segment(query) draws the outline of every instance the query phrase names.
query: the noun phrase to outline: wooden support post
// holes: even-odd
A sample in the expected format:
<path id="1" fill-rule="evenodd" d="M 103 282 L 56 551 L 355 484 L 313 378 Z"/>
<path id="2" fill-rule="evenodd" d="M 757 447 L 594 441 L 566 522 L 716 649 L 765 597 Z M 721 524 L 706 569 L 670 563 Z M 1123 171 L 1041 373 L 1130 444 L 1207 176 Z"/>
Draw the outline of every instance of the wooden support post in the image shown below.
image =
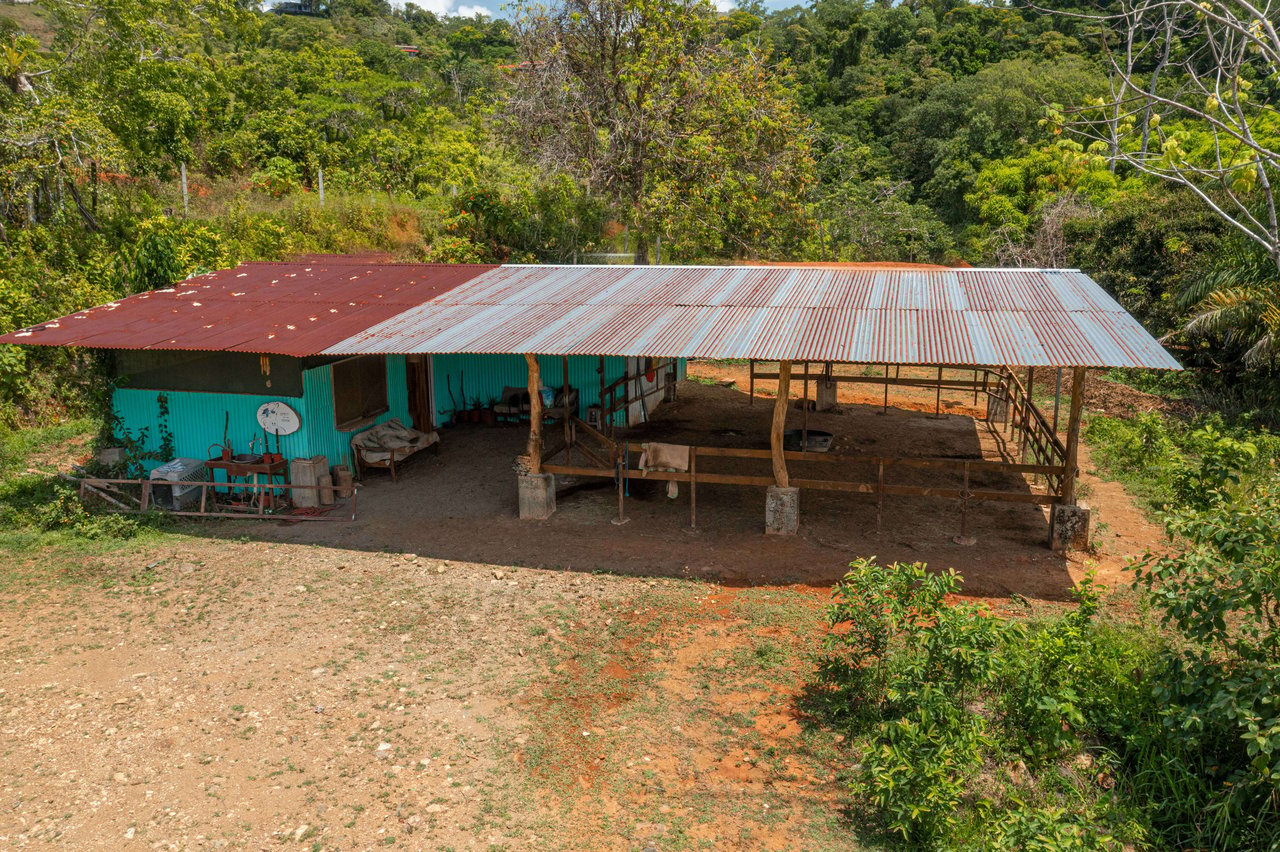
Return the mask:
<path id="1" fill-rule="evenodd" d="M 809 362 L 805 361 L 804 366 L 803 393 L 802 432 L 801 451 L 807 451 L 809 408 Z"/>
<path id="2" fill-rule="evenodd" d="M 623 396 L 624 426 L 630 427 L 631 386 L 633 379 L 630 365 L 624 359 Z"/>
<path id="3" fill-rule="evenodd" d="M 1062 381 L 1062 368 L 1058 367 L 1056 372 L 1055 389 L 1054 410 L 1052 427 L 1055 437 L 1058 433 L 1059 417 Z"/>
<path id="4" fill-rule="evenodd" d="M 573 437 L 572 420 L 570 415 L 569 388 L 569 361 L 567 355 L 562 357 L 562 399 L 563 431 L 566 448 L 566 459 L 568 464 L 572 465 L 572 455 Z"/>
<path id="5" fill-rule="evenodd" d="M 882 528 L 882 521 L 884 498 L 884 461 L 879 461 L 877 468 L 877 482 L 876 491 L 877 495 L 876 514 L 876 532 L 877 536 L 881 534 Z"/>
<path id="6" fill-rule="evenodd" d="M 882 414 L 887 414 L 887 407 L 889 391 L 889 365 L 887 362 L 884 366 L 885 374 L 885 380 L 884 384 Z"/>
<path id="7" fill-rule="evenodd" d="M 792 365 L 791 361 L 779 361 L 779 376 L 770 434 L 772 461 L 775 483 L 780 488 L 789 488 L 789 479 L 784 454 L 783 441 L 788 405 L 790 374 Z"/>
<path id="8" fill-rule="evenodd" d="M 937 418 L 940 416 L 940 400 L 943 376 L 943 368 L 940 364 L 937 369 L 937 381 L 935 401 L 935 413 L 934 417 Z"/>
<path id="9" fill-rule="evenodd" d="M 1065 447 L 1064 472 L 1060 497 L 1064 505 L 1076 505 L 1076 485 L 1078 457 L 1078 443 L 1083 402 L 1083 392 L 1086 371 L 1084 367 L 1074 367 L 1068 423 Z"/>
<path id="10" fill-rule="evenodd" d="M 697 446 L 691 446 L 689 452 L 690 518 L 690 529 L 697 529 L 696 496 L 696 468 Z"/>
<path id="11" fill-rule="evenodd" d="M 599 392 L 597 401 L 600 412 L 600 418 L 597 424 L 597 428 L 604 432 L 605 393 L 606 391 L 606 361 L 605 356 L 600 356 L 598 369 L 599 375 Z"/>
<path id="12" fill-rule="evenodd" d="M 535 476 L 541 473 L 543 443 L 542 438 L 542 428 L 543 412 L 541 390 L 540 367 L 535 355 L 525 354 L 528 370 L 528 389 L 530 397 L 530 431 L 527 449 L 527 455 L 529 459 L 529 472 Z"/>
<path id="13" fill-rule="evenodd" d="M 753 406 L 754 404 L 755 369 L 755 360 L 750 358 L 749 363 L 749 406 Z"/>
<path id="14" fill-rule="evenodd" d="M 1027 367 L 1027 380 L 1025 388 L 1026 406 L 1024 413 L 1022 446 L 1021 451 L 1021 460 L 1025 462 L 1030 441 L 1030 433 L 1033 421 L 1031 410 L 1034 405 L 1033 392 L 1035 371 L 1035 367 Z"/>

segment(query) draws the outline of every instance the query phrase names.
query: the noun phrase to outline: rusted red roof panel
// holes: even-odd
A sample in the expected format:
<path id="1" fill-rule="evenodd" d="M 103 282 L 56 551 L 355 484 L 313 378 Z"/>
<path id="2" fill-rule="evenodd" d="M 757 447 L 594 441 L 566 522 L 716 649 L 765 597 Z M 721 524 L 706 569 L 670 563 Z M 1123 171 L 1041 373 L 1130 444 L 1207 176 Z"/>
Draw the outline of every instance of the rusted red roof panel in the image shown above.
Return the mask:
<path id="1" fill-rule="evenodd" d="M 442 294 L 496 267 L 489 265 L 383 263 L 364 258 L 316 257 L 288 263 L 257 262 L 195 277 L 167 289 L 140 294 L 0 337 L 3 343 L 123 349 L 149 349 L 239 351 L 301 356 L 318 354 L 334 344 Z"/>

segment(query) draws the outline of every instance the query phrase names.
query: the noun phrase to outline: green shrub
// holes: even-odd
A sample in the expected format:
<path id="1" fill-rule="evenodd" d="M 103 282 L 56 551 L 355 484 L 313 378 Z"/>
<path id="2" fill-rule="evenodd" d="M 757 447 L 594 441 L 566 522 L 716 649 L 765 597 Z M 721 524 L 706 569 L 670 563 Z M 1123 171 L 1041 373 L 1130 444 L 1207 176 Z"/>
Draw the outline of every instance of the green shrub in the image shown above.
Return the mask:
<path id="1" fill-rule="evenodd" d="M 974 773 L 982 764 L 991 743 L 986 735 L 984 718 L 959 706 L 951 695 L 927 685 L 916 694 L 915 706 L 901 717 L 881 722 L 862 758 L 862 765 L 852 785 L 853 791 L 876 807 L 888 830 L 916 848 L 934 848 L 953 835 L 961 820 L 959 812 Z"/>
<path id="2" fill-rule="evenodd" d="M 138 519 L 125 515 L 91 511 L 87 509 L 75 490 L 63 483 L 54 483 L 49 501 L 34 508 L 32 515 L 36 525 L 42 530 L 50 532 L 69 532 L 89 540 L 122 539 L 131 538 L 139 532 L 141 525 Z"/>
<path id="3" fill-rule="evenodd" d="M 859 559 L 834 589 L 827 619 L 832 631 L 827 640 L 827 653 L 821 663 L 821 678 L 839 692 L 839 702 L 847 704 L 850 723 L 873 721 L 907 713 L 919 706 L 925 689 L 943 689 L 956 704 L 963 704 L 992 679 L 999 666 L 1002 637 L 1012 627 L 1002 620 L 993 618 L 985 607 L 971 604 L 946 605 L 945 596 L 958 592 L 962 581 L 954 571 L 942 574 L 930 573 L 922 563 L 881 566 L 872 559 Z"/>
<path id="4" fill-rule="evenodd" d="M 1124 627 L 1098 622 L 1099 592 L 1090 574 L 1073 591 L 1078 606 L 1062 615 L 1026 626 L 1023 640 L 1009 646 L 995 697 L 1004 745 L 1034 765 L 1061 759 L 1083 750 L 1089 738 L 1111 743 L 1154 717 L 1154 698 L 1143 674 L 1149 670 L 1157 652 L 1158 638 L 1136 626 Z"/>
<path id="5" fill-rule="evenodd" d="M 972 777 L 992 744 L 986 735 L 986 720 L 971 706 L 995 680 L 1001 665 L 1003 648 L 1015 628 L 976 604 L 947 604 L 946 597 L 959 591 L 961 582 L 957 573 L 931 574 L 922 563 L 882 566 L 867 558 L 852 563 L 851 570 L 837 586 L 827 619 L 831 629 L 820 675 L 833 690 L 834 702 L 848 707 L 843 717 L 854 729 L 875 726 L 852 787 L 856 795 L 876 806 L 888 831 L 917 846 L 934 847 L 952 835 L 959 822 L 958 811 Z"/>
<path id="6" fill-rule="evenodd" d="M 1115 626 L 1100 619 L 1100 595 L 1090 576 L 1077 588 L 1075 609 L 1027 624 L 995 617 L 982 605 L 948 602 L 962 587 L 956 573 L 933 574 L 923 564 L 880 566 L 871 560 L 858 560 L 838 586 L 828 614 L 830 633 L 818 672 L 825 690 L 827 719 L 849 731 L 860 760 L 850 777 L 854 797 L 874 810 L 884 831 L 911 848 L 1052 849 L 1115 849 L 1146 834 L 1111 788 L 1121 765 L 1114 754 L 1158 725 L 1159 714 L 1149 675 L 1160 642 L 1147 628 Z"/>
<path id="7" fill-rule="evenodd" d="M 1156 697 L 1163 708 L 1158 729 L 1133 742 L 1139 790 L 1161 806 L 1153 809 L 1153 817 L 1173 843 L 1222 849 L 1263 848 L 1280 842 L 1280 651 L 1280 486 L 1274 485 L 1236 500 L 1221 499 L 1202 509 L 1184 509 L 1169 515 L 1168 532 L 1185 546 L 1167 556 L 1148 555 L 1137 568 L 1137 585 L 1144 589 L 1180 642 L 1164 654 L 1153 676 Z"/>
<path id="8" fill-rule="evenodd" d="M 973 849 L 1027 852 L 1089 852 L 1093 850 L 1121 850 L 1125 845 L 1111 835 L 1100 829 L 1099 822 L 1105 817 L 1095 808 L 1087 808 L 1082 812 L 1050 805 L 1034 806 L 1017 799 L 1011 799 L 1008 807 L 988 823 L 979 843 L 974 845 Z"/>

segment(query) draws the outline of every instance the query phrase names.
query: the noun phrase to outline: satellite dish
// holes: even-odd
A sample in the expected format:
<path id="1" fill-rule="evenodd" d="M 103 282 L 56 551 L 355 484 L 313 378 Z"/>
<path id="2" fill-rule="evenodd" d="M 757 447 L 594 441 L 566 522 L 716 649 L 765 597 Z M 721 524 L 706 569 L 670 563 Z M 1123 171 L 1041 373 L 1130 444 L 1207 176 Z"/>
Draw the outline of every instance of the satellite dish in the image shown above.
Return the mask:
<path id="1" fill-rule="evenodd" d="M 301 423 L 298 413 L 286 403 L 281 401 L 266 402 L 258 408 L 256 416 L 258 424 L 270 435 L 287 435 L 295 433 L 300 429 Z"/>

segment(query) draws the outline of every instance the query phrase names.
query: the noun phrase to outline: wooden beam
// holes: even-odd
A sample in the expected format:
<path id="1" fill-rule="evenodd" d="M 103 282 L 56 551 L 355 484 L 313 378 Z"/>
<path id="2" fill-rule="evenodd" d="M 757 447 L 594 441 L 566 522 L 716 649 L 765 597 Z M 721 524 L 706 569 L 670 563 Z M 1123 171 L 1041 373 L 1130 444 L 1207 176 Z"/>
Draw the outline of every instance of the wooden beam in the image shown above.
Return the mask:
<path id="1" fill-rule="evenodd" d="M 536 475 L 542 473 L 542 429 L 543 411 L 541 393 L 540 367 L 535 355 L 525 354 L 528 371 L 528 389 L 530 396 L 530 431 L 526 453 L 529 460 L 530 473 Z"/>
<path id="2" fill-rule="evenodd" d="M 1086 371 L 1084 367 L 1074 367 L 1073 375 L 1068 425 L 1065 447 L 1064 471 L 1061 487 L 1061 502 L 1066 505 L 1075 505 L 1076 500 L 1075 496 L 1078 461 L 1078 443 L 1083 402 L 1083 393 Z"/>
<path id="3" fill-rule="evenodd" d="M 789 398 L 789 389 L 792 361 L 781 361 L 779 367 L 779 375 L 770 434 L 772 461 L 775 483 L 779 487 L 784 488 L 789 487 L 789 480 L 784 453 L 783 441 Z"/>

